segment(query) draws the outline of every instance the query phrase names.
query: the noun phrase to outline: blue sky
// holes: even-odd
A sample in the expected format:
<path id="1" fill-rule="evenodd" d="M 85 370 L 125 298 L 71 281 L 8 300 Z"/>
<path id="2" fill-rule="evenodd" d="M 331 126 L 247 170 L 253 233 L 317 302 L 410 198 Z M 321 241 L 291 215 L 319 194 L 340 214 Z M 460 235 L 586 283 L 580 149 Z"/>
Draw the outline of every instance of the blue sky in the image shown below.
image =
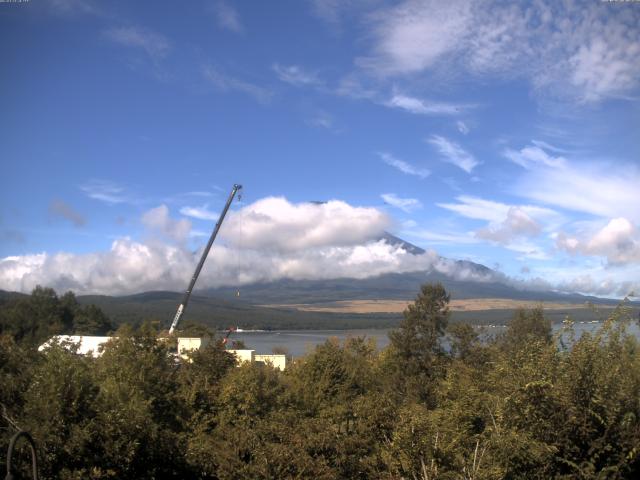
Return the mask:
<path id="1" fill-rule="evenodd" d="M 278 278 L 364 277 L 386 272 L 428 268 L 451 269 L 437 257 L 472 260 L 494 268 L 519 285 L 620 297 L 640 287 L 640 3 L 587 1 L 566 2 L 422 1 L 333 0 L 254 2 L 208 1 L 182 2 L 59 0 L 0 3 L 0 106 L 0 156 L 2 163 L 0 218 L 0 289 L 28 291 L 39 283 L 76 291 L 120 294 L 157 288 L 182 289 L 233 183 L 245 185 L 242 203 L 236 203 L 201 285 L 235 284 Z M 377 240 L 385 229 L 430 251 L 419 260 Z"/>

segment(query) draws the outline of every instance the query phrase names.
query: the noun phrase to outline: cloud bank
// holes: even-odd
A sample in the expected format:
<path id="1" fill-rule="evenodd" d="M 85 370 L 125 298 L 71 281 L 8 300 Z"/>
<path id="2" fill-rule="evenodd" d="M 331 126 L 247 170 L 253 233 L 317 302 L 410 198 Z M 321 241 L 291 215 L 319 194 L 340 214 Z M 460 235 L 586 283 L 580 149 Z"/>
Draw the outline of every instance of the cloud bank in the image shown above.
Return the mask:
<path id="1" fill-rule="evenodd" d="M 199 288 L 239 285 L 287 278 L 298 279 L 324 279 L 340 277 L 361 278 L 392 272 L 428 270 L 438 263 L 439 257 L 432 251 L 416 257 L 399 246 L 392 245 L 379 238 L 391 224 L 390 218 L 375 208 L 355 207 L 336 199 L 322 204 L 306 203 L 292 203 L 281 197 L 267 197 L 230 213 L 221 230 L 219 240 L 211 251 L 198 283 Z M 151 290 L 182 290 L 192 274 L 201 254 L 203 246 L 194 251 L 185 245 L 192 228 L 189 220 L 170 218 L 168 206 L 161 205 L 144 213 L 140 221 L 147 230 L 145 240 L 135 240 L 127 237 L 116 239 L 108 251 L 85 254 L 45 253 L 0 258 L 0 289 L 27 292 L 39 284 L 50 286 L 60 291 L 70 289 L 82 294 L 89 293 L 119 295 Z"/>
<path id="2" fill-rule="evenodd" d="M 437 271 L 455 279 L 481 282 L 496 281 L 522 289 L 553 289 L 551 282 L 538 280 L 520 281 L 495 271 L 474 268 L 474 264 L 445 259 L 432 250 L 419 255 L 412 254 L 399 244 L 390 243 L 383 238 L 384 232 L 392 226 L 392 220 L 383 212 L 375 208 L 353 206 L 338 200 L 321 203 L 293 203 L 281 197 L 266 197 L 229 214 L 198 281 L 198 288 L 233 286 L 284 279 L 300 279 L 365 278 L 382 274 L 418 271 Z M 37 285 L 51 286 L 59 291 L 72 290 L 79 294 L 123 295 L 155 290 L 180 291 L 185 287 L 200 257 L 204 243 L 194 250 L 188 246 L 194 237 L 191 222 L 184 218 L 172 218 L 166 204 L 144 212 L 140 220 L 146 231 L 141 240 L 123 237 L 113 241 L 109 250 L 83 254 L 45 252 L 0 258 L 0 289 L 28 293 Z M 535 235 L 540 231 L 536 221 L 550 212 L 534 207 L 494 204 L 488 209 L 485 201 L 471 197 L 459 197 L 460 203 L 444 206 L 472 217 L 490 220 L 484 235 L 495 241 L 508 243 L 511 237 Z M 565 238 L 564 248 L 601 255 L 606 249 L 612 261 L 637 259 L 640 244 L 636 227 L 619 218 L 594 234 L 590 240 Z M 624 278 L 617 282 L 606 276 L 593 277 L 583 271 L 571 277 L 561 278 L 555 287 L 559 290 L 622 296 L 640 285 Z M 491 218 L 482 212 L 503 210 Z"/>

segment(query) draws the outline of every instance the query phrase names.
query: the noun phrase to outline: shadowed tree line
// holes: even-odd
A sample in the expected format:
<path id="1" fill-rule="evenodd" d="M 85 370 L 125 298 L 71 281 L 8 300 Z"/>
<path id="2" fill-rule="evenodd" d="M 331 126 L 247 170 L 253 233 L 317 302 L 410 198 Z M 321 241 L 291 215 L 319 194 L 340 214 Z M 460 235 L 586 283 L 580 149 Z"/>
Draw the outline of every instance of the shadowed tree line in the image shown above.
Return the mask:
<path id="1" fill-rule="evenodd" d="M 440 284 L 423 286 L 414 303 L 407 308 L 399 328 L 390 333 L 391 345 L 379 352 L 369 339 L 356 337 L 340 343 L 331 339 L 281 372 L 257 363 L 238 366 L 219 340 L 192 354 L 190 362 L 177 363 L 151 323 L 135 329 L 123 325 L 98 359 L 75 355 L 58 344 L 39 354 L 33 347 L 36 339 L 83 319 L 76 309 L 71 321 L 65 314 L 70 299 L 52 297 L 46 288 L 34 293 L 29 307 L 38 320 L 8 315 L 4 306 L 1 318 L 24 318 L 25 326 L 12 322 L 0 337 L 0 400 L 3 409 L 0 431 L 2 451 L 17 427 L 31 431 L 38 445 L 43 478 L 76 479 L 275 479 L 298 478 L 329 479 L 547 479 L 636 478 L 640 470 L 640 352 L 637 339 L 625 330 L 630 318 L 623 303 L 595 333 L 573 339 L 570 321 L 566 325 L 563 342 L 554 336 L 541 308 L 518 311 L 504 334 L 482 342 L 474 328 L 464 324 L 449 325 L 448 295 Z M 452 346 L 445 351 L 440 341 L 446 333 Z"/>
<path id="2" fill-rule="evenodd" d="M 7 298 L 0 302 L 0 335 L 6 335 L 10 336 L 20 343 L 28 345 L 39 345 L 55 334 L 105 335 L 115 327 L 101 309 L 94 305 L 80 305 L 74 294 L 70 291 L 59 297 L 53 289 L 37 286 L 30 295 L 23 295 Z"/>

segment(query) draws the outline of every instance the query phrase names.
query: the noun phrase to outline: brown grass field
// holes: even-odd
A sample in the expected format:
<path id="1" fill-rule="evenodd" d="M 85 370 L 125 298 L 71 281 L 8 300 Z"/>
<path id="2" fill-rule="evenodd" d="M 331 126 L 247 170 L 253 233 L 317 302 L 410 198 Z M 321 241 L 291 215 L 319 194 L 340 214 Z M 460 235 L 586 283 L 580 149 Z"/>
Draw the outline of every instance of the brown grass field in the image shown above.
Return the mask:
<path id="1" fill-rule="evenodd" d="M 301 311 L 335 313 L 401 313 L 411 301 L 393 300 L 351 300 L 319 304 L 280 304 L 262 305 L 266 307 L 295 309 Z M 480 299 L 468 299 L 452 300 L 449 307 L 453 311 L 474 311 L 503 310 L 521 308 L 530 308 L 536 306 L 538 302 L 523 300 L 517 300 L 494 298 L 484 298 Z M 543 302 L 543 309 L 548 310 L 581 309 L 587 308 L 587 304 Z"/>

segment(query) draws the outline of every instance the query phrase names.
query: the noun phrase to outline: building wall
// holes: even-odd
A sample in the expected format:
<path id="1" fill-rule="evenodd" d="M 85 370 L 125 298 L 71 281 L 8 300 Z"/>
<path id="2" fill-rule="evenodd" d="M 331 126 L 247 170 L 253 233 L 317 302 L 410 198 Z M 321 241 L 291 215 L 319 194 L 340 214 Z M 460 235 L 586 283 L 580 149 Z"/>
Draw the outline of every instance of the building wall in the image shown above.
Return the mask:
<path id="1" fill-rule="evenodd" d="M 91 354 L 94 357 L 99 357 L 102 353 L 102 346 L 112 339 L 118 337 L 109 337 L 70 335 L 56 335 L 39 347 L 39 352 L 56 342 L 60 343 L 69 348 L 73 345 L 77 345 L 77 353 L 85 355 Z M 239 364 L 246 362 L 252 363 L 257 362 L 268 364 L 277 369 L 284 370 L 287 364 L 287 360 L 286 355 L 255 354 L 254 350 L 243 349 L 241 350 L 226 350 L 230 353 L 235 355 Z M 182 359 L 188 359 L 187 352 L 197 350 L 206 346 L 209 342 L 209 338 L 187 337 L 178 337 L 177 342 L 178 352 Z"/>
<path id="2" fill-rule="evenodd" d="M 238 361 L 238 363 L 248 362 L 252 363 L 254 362 L 255 352 L 254 350 L 235 350 L 229 349 L 231 350 L 226 350 L 230 353 L 233 354 L 237 357 Z"/>
<path id="3" fill-rule="evenodd" d="M 189 337 L 178 337 L 177 342 L 178 354 L 184 359 L 188 358 L 186 354 L 191 351 L 198 350 L 205 347 L 209 342 L 209 338 Z"/>
<path id="4" fill-rule="evenodd" d="M 57 342 L 70 349 L 72 345 L 77 345 L 76 353 L 84 355 L 90 354 L 94 357 L 99 357 L 102 353 L 101 346 L 113 338 L 117 338 L 118 337 L 97 336 L 65 335 L 56 335 L 38 347 L 38 351 L 42 351 L 53 344 Z"/>
<path id="5" fill-rule="evenodd" d="M 272 367 L 283 371 L 286 367 L 287 361 L 286 355 L 282 354 L 257 354 L 253 357 L 256 362 L 260 362 L 271 365 Z"/>

